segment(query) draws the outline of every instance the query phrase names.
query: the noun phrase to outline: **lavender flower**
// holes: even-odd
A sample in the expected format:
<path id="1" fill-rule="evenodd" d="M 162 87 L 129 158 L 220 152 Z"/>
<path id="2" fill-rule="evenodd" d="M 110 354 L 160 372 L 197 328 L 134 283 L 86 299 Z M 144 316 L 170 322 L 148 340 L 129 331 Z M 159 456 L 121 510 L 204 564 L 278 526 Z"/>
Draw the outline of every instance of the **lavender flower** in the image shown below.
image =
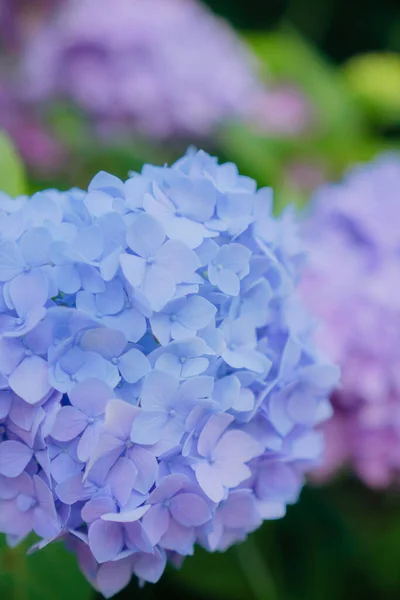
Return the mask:
<path id="1" fill-rule="evenodd" d="M 193 0 L 120 0 L 116 3 L 111 0 L 69 0 L 28 37 L 23 68 L 23 89 L 29 89 L 34 100 L 48 100 L 55 97 L 68 98 L 78 105 L 107 131 L 115 127 L 123 132 L 126 124 L 137 131 L 159 138 L 174 136 L 207 136 L 217 122 L 243 114 L 258 86 L 250 56 L 227 24 L 213 16 L 205 7 Z"/>
<path id="2" fill-rule="evenodd" d="M 108 598 L 126 585 L 133 573 L 143 581 L 156 582 L 168 561 L 194 553 L 195 542 L 210 550 L 221 550 L 244 538 L 265 519 L 278 518 L 298 496 L 305 471 L 315 464 L 322 445 L 314 426 L 329 415 L 328 395 L 337 378 L 336 368 L 320 361 L 310 338 L 310 319 L 296 302 L 297 271 L 300 257 L 289 212 L 278 220 L 272 216 L 271 190 L 256 190 L 255 182 L 239 175 L 234 164 L 221 165 L 202 151 L 190 152 L 171 167 L 145 167 L 125 183 L 106 173 L 98 173 L 87 190 L 49 191 L 13 200 L 0 194 L 1 239 L 0 244 L 0 529 L 13 544 L 33 531 L 42 538 L 38 548 L 62 537 L 77 554 L 83 573 Z"/>
<path id="3" fill-rule="evenodd" d="M 310 264 L 303 282 L 303 293 L 308 303 L 321 318 L 320 341 L 326 352 L 342 366 L 342 386 L 333 394 L 334 416 L 325 426 L 327 441 L 325 459 L 317 476 L 328 477 L 344 464 L 352 466 L 359 477 L 368 485 L 375 487 L 385 487 L 398 478 L 400 467 L 400 381 L 397 373 L 400 357 L 398 339 L 400 332 L 400 297 L 397 283 L 400 273 L 399 217 L 400 159 L 394 155 L 386 155 L 367 165 L 354 169 L 341 184 L 323 186 L 316 193 L 314 209 L 304 230 L 310 253 Z"/>

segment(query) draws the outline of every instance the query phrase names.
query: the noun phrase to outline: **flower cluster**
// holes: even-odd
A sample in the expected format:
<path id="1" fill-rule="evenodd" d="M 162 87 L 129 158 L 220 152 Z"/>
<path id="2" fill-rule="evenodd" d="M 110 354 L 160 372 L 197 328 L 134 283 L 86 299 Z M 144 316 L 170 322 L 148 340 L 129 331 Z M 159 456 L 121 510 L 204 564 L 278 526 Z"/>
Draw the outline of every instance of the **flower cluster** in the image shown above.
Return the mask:
<path id="1" fill-rule="evenodd" d="M 22 82 L 24 90 L 28 89 L 33 99 L 42 101 L 56 97 L 70 99 L 95 119 L 100 129 L 124 131 L 125 124 L 141 133 L 159 138 L 195 136 L 202 137 L 209 134 L 217 122 L 243 114 L 258 85 L 250 55 L 227 24 L 213 16 L 205 7 L 193 0 L 86 0 L 68 0 L 27 37 Z"/>
<path id="2" fill-rule="evenodd" d="M 312 466 L 321 449 L 321 435 L 313 427 L 330 414 L 329 394 L 337 379 L 337 368 L 320 361 L 310 340 L 310 321 L 295 295 L 300 256 L 290 211 L 277 220 L 271 214 L 271 189 L 256 190 L 255 181 L 239 175 L 234 164 L 220 164 L 202 151 L 190 152 L 171 167 L 148 166 L 124 182 L 104 171 L 95 176 L 86 192 L 80 190 L 39 192 L 29 199 L 0 196 L 0 379 L 0 528 L 14 544 L 33 530 L 41 539 L 38 548 L 62 536 L 76 552 L 86 577 L 107 597 L 127 584 L 133 572 L 140 580 L 155 582 L 161 576 L 168 558 L 176 562 L 193 552 L 195 541 L 210 550 L 223 549 L 243 538 L 265 519 L 279 518 L 299 494 L 305 470 Z"/>
<path id="3" fill-rule="evenodd" d="M 400 182 L 400 158 L 394 155 L 387 155 L 366 166 L 359 167 L 349 174 L 343 183 L 322 187 L 316 194 L 314 211 L 307 224 L 305 233 L 310 255 L 310 263 L 302 285 L 305 298 L 310 306 L 321 318 L 323 325 L 319 333 L 321 345 L 342 368 L 342 386 L 333 395 L 334 418 L 326 424 L 327 444 L 325 462 L 318 476 L 330 476 L 343 463 L 351 464 L 361 479 L 371 486 L 386 486 L 398 477 L 400 469 L 400 347 L 398 341 L 400 334 L 400 289 L 397 283 L 400 278 L 399 198 Z"/>

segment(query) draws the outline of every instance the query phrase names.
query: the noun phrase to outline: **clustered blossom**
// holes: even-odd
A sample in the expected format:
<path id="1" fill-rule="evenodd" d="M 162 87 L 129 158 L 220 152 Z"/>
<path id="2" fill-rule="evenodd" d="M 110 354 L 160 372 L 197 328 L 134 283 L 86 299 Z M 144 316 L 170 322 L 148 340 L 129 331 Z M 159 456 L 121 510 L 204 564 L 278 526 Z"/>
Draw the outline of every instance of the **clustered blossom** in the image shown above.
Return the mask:
<path id="1" fill-rule="evenodd" d="M 263 520 L 283 516 L 287 504 L 297 500 L 305 470 L 314 464 L 321 450 L 321 438 L 314 426 L 330 414 L 329 393 L 337 378 L 337 369 L 319 359 L 310 338 L 310 321 L 295 296 L 300 255 L 290 211 L 277 220 L 272 215 L 271 189 L 256 190 L 255 181 L 239 175 L 234 164 L 220 164 L 202 151 L 190 152 L 171 167 L 147 166 L 124 182 L 104 171 L 95 176 L 86 192 L 76 189 L 65 192 L 50 190 L 14 200 L 0 195 L 0 382 L 0 529 L 13 545 L 32 531 L 42 538 L 37 547 L 63 537 L 78 556 L 81 568 L 94 587 L 109 597 L 126 585 L 133 573 L 142 581 L 157 582 L 169 559 L 177 564 L 199 544 L 211 551 L 224 549 L 258 527 Z"/>
<path id="2" fill-rule="evenodd" d="M 331 476 L 343 464 L 350 465 L 364 482 L 373 487 L 382 487 L 398 480 L 400 469 L 400 287 L 400 240 L 399 233 L 400 211 L 400 158 L 395 155 L 386 155 L 349 173 L 343 183 L 323 186 L 316 194 L 314 208 L 305 228 L 305 236 L 310 255 L 310 263 L 303 282 L 304 296 L 310 306 L 319 316 L 323 325 L 320 329 L 319 336 L 321 345 L 342 368 L 342 386 L 333 394 L 334 416 L 325 426 L 327 441 L 325 461 L 317 475 L 321 477 Z"/>
<path id="3" fill-rule="evenodd" d="M 92 117 L 101 130 L 123 132 L 125 126 L 155 138 L 196 136 L 203 137 L 209 134 L 218 122 L 244 114 L 258 86 L 251 57 L 229 26 L 194 0 L 67 0 L 27 37 L 22 80 L 23 90 L 28 90 L 33 100 L 43 101 L 57 98 L 70 99 Z"/>

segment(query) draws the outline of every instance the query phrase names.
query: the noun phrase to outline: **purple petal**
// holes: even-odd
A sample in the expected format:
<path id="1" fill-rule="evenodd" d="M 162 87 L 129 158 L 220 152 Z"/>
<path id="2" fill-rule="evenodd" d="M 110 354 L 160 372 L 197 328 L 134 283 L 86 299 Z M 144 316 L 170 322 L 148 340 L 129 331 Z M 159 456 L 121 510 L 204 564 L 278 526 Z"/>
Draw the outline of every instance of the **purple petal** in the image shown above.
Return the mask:
<path id="1" fill-rule="evenodd" d="M 127 403 L 119 399 L 113 398 L 107 404 L 105 415 L 105 429 L 120 440 L 126 440 L 130 439 L 130 436 L 132 424 L 135 418 L 139 414 L 140 409 Z"/>
<path id="2" fill-rule="evenodd" d="M 61 441 L 70 441 L 79 435 L 88 425 L 88 418 L 84 413 L 72 406 L 65 406 L 60 409 L 56 416 L 54 424 L 51 433 L 52 437 L 56 440 Z"/>
<path id="3" fill-rule="evenodd" d="M 125 506 L 129 498 L 137 476 L 137 469 L 133 462 L 127 458 L 121 457 L 116 462 L 108 475 L 107 482 L 111 487 L 113 495 L 121 507 Z"/>
<path id="4" fill-rule="evenodd" d="M 12 422 L 26 431 L 30 431 L 31 430 L 36 417 L 39 411 L 42 411 L 44 419 L 45 414 L 41 408 L 37 406 L 28 404 L 19 397 L 14 395 L 11 409 L 9 415 L 10 419 Z M 1 394 L 6 392 L 0 392 Z"/>
<path id="5" fill-rule="evenodd" d="M 230 528 L 242 528 L 251 529 L 259 524 L 260 518 L 257 511 L 254 494 L 250 491 L 246 490 L 235 490 L 229 494 L 227 501 L 222 504 L 218 510 L 224 525 Z"/>
<path id="6" fill-rule="evenodd" d="M 204 461 L 194 465 L 194 468 L 197 480 L 202 489 L 209 498 L 215 502 L 220 502 L 224 496 L 224 487 L 222 483 L 223 478 L 221 469 L 216 465 Z"/>
<path id="7" fill-rule="evenodd" d="M 88 462 L 93 452 L 95 447 L 98 440 L 99 435 L 102 428 L 102 423 L 97 422 L 88 425 L 82 434 L 78 444 L 77 451 L 77 456 L 81 462 Z"/>
<path id="8" fill-rule="evenodd" d="M 209 362 L 207 358 L 201 357 L 196 358 L 190 358 L 183 364 L 182 369 L 181 375 L 183 378 L 194 377 L 204 372 L 208 368 Z"/>
<path id="9" fill-rule="evenodd" d="M 125 542 L 128 548 L 131 548 L 135 550 L 138 549 L 146 553 L 152 553 L 153 549 L 153 545 L 150 540 L 141 522 L 139 521 L 128 522 L 124 523 L 125 536 L 126 538 Z"/>
<path id="10" fill-rule="evenodd" d="M 0 370 L 2 374 L 8 375 L 12 373 L 25 356 L 25 350 L 26 350 L 19 340 L 0 338 Z"/>
<path id="11" fill-rule="evenodd" d="M 88 484 L 85 485 L 82 480 L 82 473 L 79 473 L 58 484 L 55 489 L 55 493 L 62 502 L 68 505 L 72 505 L 80 501 L 87 500 L 98 490 L 95 486 Z"/>
<path id="12" fill-rule="evenodd" d="M 111 315 L 119 313 L 124 308 L 125 298 L 124 288 L 121 279 L 116 279 L 107 283 L 105 291 L 96 295 L 96 300 L 97 308 L 100 313 Z"/>
<path id="13" fill-rule="evenodd" d="M 166 564 L 166 555 L 156 548 L 153 554 L 139 554 L 133 557 L 133 571 L 138 578 L 151 583 L 157 583 L 164 571 Z"/>
<path id="14" fill-rule="evenodd" d="M 131 250 L 140 256 L 146 258 L 154 257 L 164 241 L 165 237 L 165 232 L 161 224 L 153 217 L 145 213 L 140 213 L 135 219 L 129 227 L 127 231 L 126 238 L 128 244 Z"/>
<path id="15" fill-rule="evenodd" d="M 207 457 L 211 455 L 219 438 L 234 419 L 234 417 L 225 413 L 213 415 L 208 419 L 206 424 L 203 428 L 199 437 L 197 448 L 200 455 Z"/>
<path id="16" fill-rule="evenodd" d="M 168 528 L 170 519 L 168 509 L 164 508 L 160 503 L 151 507 L 149 511 L 144 516 L 142 520 L 143 526 L 147 534 L 152 545 L 156 545 Z"/>
<path id="17" fill-rule="evenodd" d="M 34 531 L 40 536 L 46 538 L 55 537 L 61 528 L 59 523 L 52 493 L 45 483 L 40 477 L 34 476 L 34 484 L 37 498 L 39 505 L 34 508 Z"/>
<path id="18" fill-rule="evenodd" d="M 170 341 L 171 337 L 171 322 L 169 316 L 161 313 L 162 314 L 154 314 L 150 320 L 153 336 L 158 340 L 160 344 L 165 345 Z"/>
<path id="19" fill-rule="evenodd" d="M 135 446 L 128 451 L 127 456 L 135 463 L 138 472 L 134 488 L 144 494 L 148 492 L 157 478 L 158 468 L 158 461 L 152 453 L 145 449 L 138 446 Z"/>
<path id="20" fill-rule="evenodd" d="M 160 546 L 167 550 L 171 550 L 180 554 L 183 556 L 192 555 L 194 552 L 194 545 L 196 538 L 196 532 L 194 528 L 190 527 L 184 527 L 172 519 L 170 522 L 169 528 L 160 541 Z"/>
<path id="21" fill-rule="evenodd" d="M 145 515 L 150 510 L 150 506 L 141 506 L 137 508 L 129 511 L 128 510 L 114 513 L 109 513 L 102 515 L 102 520 L 109 522 L 120 523 L 129 523 L 137 521 Z"/>
<path id="22" fill-rule="evenodd" d="M 158 265 L 170 273 L 175 283 L 189 282 L 194 273 L 200 266 L 200 262 L 194 251 L 189 248 L 185 243 L 175 240 L 170 240 L 164 244 L 157 254 L 157 265 Z"/>
<path id="23" fill-rule="evenodd" d="M 166 412 L 161 412 L 151 411 L 145 412 L 143 409 L 136 418 L 132 425 L 131 436 L 132 441 L 140 444 L 149 445 L 154 444 L 160 440 L 163 434 L 163 430 L 168 420 L 168 416 Z"/>
<path id="24" fill-rule="evenodd" d="M 136 383 L 150 371 L 150 363 L 145 355 L 137 349 L 133 348 L 120 357 L 118 363 L 118 367 L 124 379 L 129 383 Z"/>
<path id="25" fill-rule="evenodd" d="M 76 265 L 64 265 L 55 268 L 56 276 L 56 283 L 58 290 L 63 292 L 67 294 L 73 294 L 79 291 L 81 287 L 81 278 L 77 269 Z"/>
<path id="26" fill-rule="evenodd" d="M 100 271 L 103 283 L 106 282 L 111 281 L 117 273 L 120 263 L 120 257 L 122 249 L 121 247 L 117 247 L 117 248 L 102 260 L 100 264 Z M 98 290 L 89 290 L 95 292 Z"/>
<path id="27" fill-rule="evenodd" d="M 52 390 L 49 380 L 49 367 L 46 361 L 36 356 L 28 356 L 19 364 L 9 378 L 9 384 L 14 392 L 30 404 L 34 404 L 38 402 L 48 394 Z"/>
<path id="28" fill-rule="evenodd" d="M 122 550 L 124 545 L 122 528 L 120 524 L 116 523 L 108 522 L 98 519 L 89 526 L 88 535 L 90 548 L 94 556 L 99 563 L 103 563 L 115 559 Z"/>
<path id="29" fill-rule="evenodd" d="M 103 318 L 103 323 L 108 327 L 115 329 L 117 329 L 123 333 L 128 341 L 136 343 L 141 339 L 146 332 L 146 318 L 137 310 L 134 309 L 130 310 L 126 310 L 115 316 L 107 316 Z"/>
<path id="30" fill-rule="evenodd" d="M 33 455 L 33 450 L 21 442 L 14 440 L 10 440 L 0 443 L 0 474 L 12 478 L 16 477 L 22 473 L 29 462 Z"/>
<path id="31" fill-rule="evenodd" d="M 179 242 L 190 248 L 197 248 L 202 243 L 207 230 L 202 224 L 194 222 L 184 217 L 176 217 L 172 216 L 172 218 L 166 219 L 164 223 L 167 234 L 171 239 L 171 240 Z"/>
<path id="32" fill-rule="evenodd" d="M 48 296 L 48 288 L 47 279 L 43 272 L 39 270 L 27 273 L 23 273 L 10 282 L 9 289 L 9 295 L 15 309 L 19 316 L 23 316 L 27 314 L 29 310 L 35 307 L 42 306 L 46 303 Z"/>
<path id="33" fill-rule="evenodd" d="M 101 229 L 96 225 L 90 225 L 92 226 L 85 227 L 79 230 L 70 248 L 69 253 L 73 258 L 82 259 L 89 262 L 98 258 L 102 254 L 104 243 L 104 238 Z"/>
<path id="34" fill-rule="evenodd" d="M 146 271 L 141 290 L 149 302 L 152 309 L 159 312 L 174 296 L 176 287 L 174 280 L 169 271 L 157 264 L 152 264 Z"/>
<path id="35" fill-rule="evenodd" d="M 108 496 L 99 496 L 91 499 L 86 503 L 81 512 L 82 520 L 87 523 L 91 523 L 96 520 L 101 518 L 105 514 L 110 512 L 114 512 L 118 509 L 114 500 Z"/>
<path id="36" fill-rule="evenodd" d="M 127 344 L 127 341 L 122 331 L 115 330 L 103 327 L 89 330 L 84 333 L 80 342 L 80 346 L 83 350 L 88 351 L 98 352 L 101 356 L 107 360 L 120 356 Z"/>
<path id="37" fill-rule="evenodd" d="M 113 393 L 109 386 L 99 379 L 90 378 L 77 384 L 70 392 L 70 398 L 71 404 L 84 413 L 91 417 L 99 416 L 104 413 L 108 401 L 113 397 Z"/>
<path id="38" fill-rule="evenodd" d="M 67 452 L 62 452 L 51 461 L 51 474 L 55 481 L 59 483 L 72 476 L 76 474 L 81 471 L 81 466 L 78 461 L 74 460 Z"/>
<path id="39" fill-rule="evenodd" d="M 96 577 L 96 583 L 99 590 L 106 598 L 110 598 L 126 587 L 130 580 L 132 575 L 132 569 L 130 560 L 126 558 L 116 561 L 103 563 L 99 568 Z"/>
<path id="40" fill-rule="evenodd" d="M 44 227 L 32 227 L 25 232 L 19 241 L 19 247 L 26 263 L 31 266 L 38 266 L 46 264 L 49 258 L 50 249 L 53 239 L 49 231 Z"/>
<path id="41" fill-rule="evenodd" d="M 238 430 L 230 430 L 223 435 L 219 440 L 214 451 L 214 457 L 220 461 L 230 461 L 246 462 L 262 454 L 263 448 L 259 441 L 242 431 Z"/>
<path id="42" fill-rule="evenodd" d="M 216 309 L 214 305 L 206 299 L 199 296 L 192 296 L 187 298 L 187 300 L 179 312 L 179 321 L 187 328 L 196 330 L 196 331 L 205 327 L 212 321 L 216 313 Z"/>
<path id="43" fill-rule="evenodd" d="M 170 510 L 173 517 L 177 522 L 186 527 L 194 526 L 195 527 L 202 525 L 212 518 L 212 514 L 210 509 L 206 503 L 199 495 L 191 493 L 182 493 L 175 496 L 171 499 Z"/>
<path id="44" fill-rule="evenodd" d="M 101 275 L 97 269 L 93 266 L 82 263 L 77 265 L 76 266 L 81 279 L 82 285 L 84 290 L 93 294 L 105 291 L 105 284 L 103 279 Z M 117 265 L 120 263 L 117 261 Z"/>
<path id="45" fill-rule="evenodd" d="M 12 400 L 12 396 L 11 391 L 5 390 L 0 390 L 0 420 L 6 418 L 9 413 L 11 406 Z"/>
<path id="46" fill-rule="evenodd" d="M 10 535 L 15 535 L 23 537 L 27 536 L 32 531 L 33 523 L 33 511 L 21 512 L 18 508 L 17 504 L 13 501 L 5 501 L 1 503 L 0 518 L 0 528 L 3 533 Z"/>
<path id="47" fill-rule="evenodd" d="M 149 374 L 144 383 L 141 396 L 141 405 L 146 411 L 150 410 L 163 411 L 169 406 L 171 400 L 175 395 L 179 387 L 179 381 L 170 375 L 161 371 L 154 370 Z"/>
<path id="48" fill-rule="evenodd" d="M 219 288 L 222 292 L 231 296 L 238 296 L 240 291 L 240 280 L 238 275 L 232 270 L 226 269 L 222 269 L 221 271 L 217 271 L 217 274 L 213 281 Z M 210 276 L 212 271 L 209 268 L 209 274 Z M 211 275 L 210 280 L 211 282 Z"/>
<path id="49" fill-rule="evenodd" d="M 182 367 L 182 363 L 179 359 L 179 357 L 166 351 L 165 353 L 161 354 L 157 360 L 155 365 L 159 372 L 162 372 L 177 380 L 181 378 Z"/>
<path id="50" fill-rule="evenodd" d="M 5 282 L 11 280 L 23 271 L 24 267 L 24 260 L 18 247 L 14 242 L 5 241 L 0 244 L 0 282 Z"/>
<path id="51" fill-rule="evenodd" d="M 173 496 L 185 486 L 188 482 L 188 478 L 184 475 L 179 473 L 175 473 L 164 478 L 158 486 L 150 495 L 148 499 L 148 504 L 156 504 L 161 503 L 169 499 Z"/>
<path id="52" fill-rule="evenodd" d="M 126 279 L 130 284 L 133 288 L 137 288 L 141 285 L 146 273 L 146 261 L 142 258 L 124 253 L 120 257 L 120 264 L 122 272 Z"/>

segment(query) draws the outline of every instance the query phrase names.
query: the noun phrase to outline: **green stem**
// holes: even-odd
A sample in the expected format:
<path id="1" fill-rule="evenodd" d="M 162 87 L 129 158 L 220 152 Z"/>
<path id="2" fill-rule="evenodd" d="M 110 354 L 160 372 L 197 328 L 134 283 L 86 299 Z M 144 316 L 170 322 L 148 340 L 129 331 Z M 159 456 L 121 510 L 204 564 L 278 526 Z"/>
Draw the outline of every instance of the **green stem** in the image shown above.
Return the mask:
<path id="1" fill-rule="evenodd" d="M 252 593 L 254 600 L 278 600 L 277 590 L 271 574 L 266 563 L 263 559 L 253 537 L 254 536 L 250 536 L 245 544 L 240 544 L 235 547 L 236 554 L 238 562 L 246 579 L 248 585 Z"/>

